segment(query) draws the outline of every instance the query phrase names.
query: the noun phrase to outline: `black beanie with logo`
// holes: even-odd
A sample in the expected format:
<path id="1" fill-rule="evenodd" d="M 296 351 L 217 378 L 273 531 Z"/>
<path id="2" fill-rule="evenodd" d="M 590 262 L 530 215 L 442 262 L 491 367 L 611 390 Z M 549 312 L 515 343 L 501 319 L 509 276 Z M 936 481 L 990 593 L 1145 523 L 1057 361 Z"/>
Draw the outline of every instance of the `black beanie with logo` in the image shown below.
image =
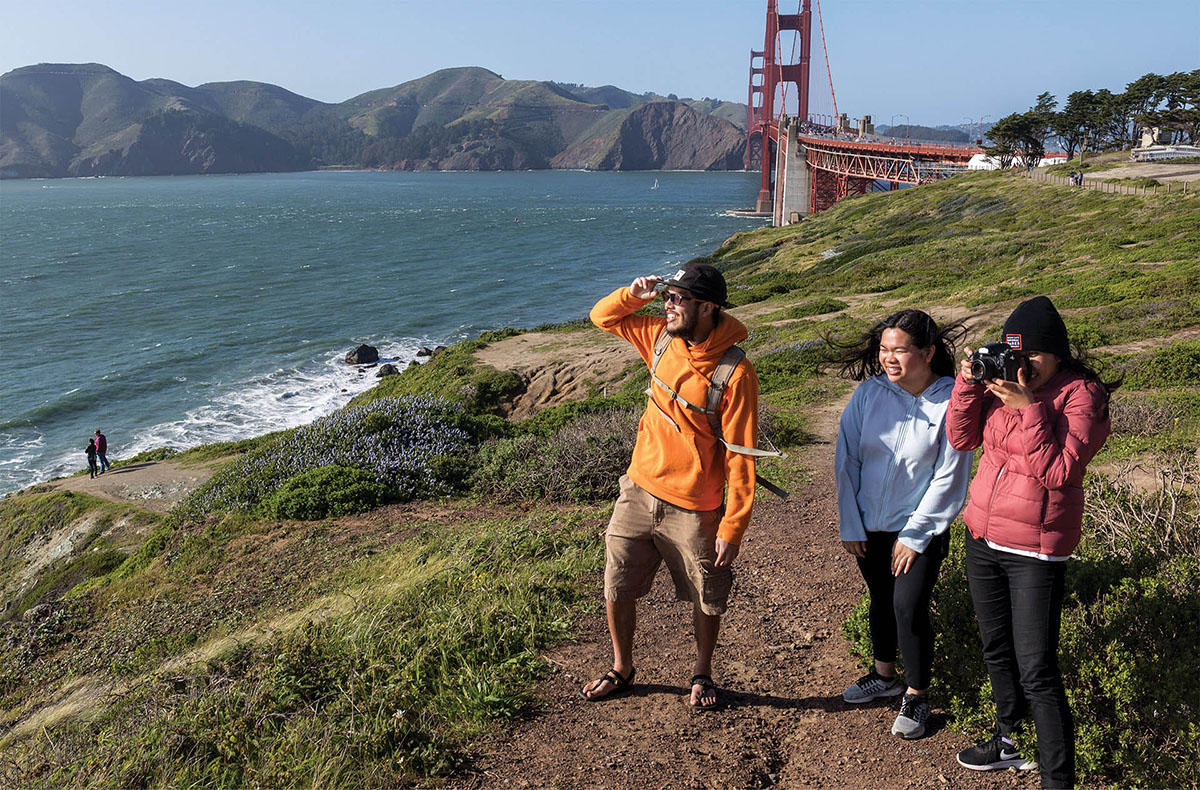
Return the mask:
<path id="1" fill-rule="evenodd" d="M 1019 304 L 1006 321 L 1003 328 L 1003 342 L 1016 350 L 1031 352 L 1046 352 L 1054 354 L 1064 361 L 1070 358 L 1070 351 L 1067 330 L 1060 315 L 1049 298 L 1045 296 L 1037 296 Z"/>

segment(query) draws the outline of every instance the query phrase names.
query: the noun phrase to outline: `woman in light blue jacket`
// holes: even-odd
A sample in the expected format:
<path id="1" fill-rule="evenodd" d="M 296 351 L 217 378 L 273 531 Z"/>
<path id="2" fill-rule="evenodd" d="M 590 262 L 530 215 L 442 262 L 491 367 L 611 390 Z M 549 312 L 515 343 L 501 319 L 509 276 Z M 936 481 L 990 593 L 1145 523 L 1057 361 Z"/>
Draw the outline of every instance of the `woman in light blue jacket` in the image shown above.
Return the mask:
<path id="1" fill-rule="evenodd" d="M 856 558 L 870 596 L 869 620 L 875 668 L 844 691 L 843 699 L 854 704 L 899 695 L 906 687 L 896 676 L 897 647 L 905 662 L 907 690 L 891 732 L 907 740 L 923 736 L 930 711 L 926 694 L 930 678 L 934 637 L 929 614 L 930 600 L 941 564 L 948 551 L 950 525 L 964 503 L 973 454 L 954 450 L 947 441 L 944 422 L 955 374 L 953 341 L 964 331 L 959 323 L 940 329 L 926 312 L 908 309 L 887 316 L 852 346 L 842 347 L 841 373 L 860 382 L 841 418 L 835 459 L 841 541 L 846 551 Z"/>

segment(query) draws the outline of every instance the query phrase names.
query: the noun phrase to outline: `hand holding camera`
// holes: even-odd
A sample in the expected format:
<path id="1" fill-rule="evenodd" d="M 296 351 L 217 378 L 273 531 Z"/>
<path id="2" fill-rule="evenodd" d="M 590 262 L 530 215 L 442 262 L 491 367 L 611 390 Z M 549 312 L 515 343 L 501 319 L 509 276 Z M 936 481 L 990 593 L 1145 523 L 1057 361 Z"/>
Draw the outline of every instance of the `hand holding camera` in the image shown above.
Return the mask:
<path id="1" fill-rule="evenodd" d="M 1030 405 L 1034 399 L 1029 384 L 1029 373 L 1027 359 L 1004 343 L 993 343 L 974 350 L 969 347 L 965 348 L 966 358 L 960 363 L 960 371 L 965 380 L 982 384 L 1006 406 L 1015 410 Z"/>

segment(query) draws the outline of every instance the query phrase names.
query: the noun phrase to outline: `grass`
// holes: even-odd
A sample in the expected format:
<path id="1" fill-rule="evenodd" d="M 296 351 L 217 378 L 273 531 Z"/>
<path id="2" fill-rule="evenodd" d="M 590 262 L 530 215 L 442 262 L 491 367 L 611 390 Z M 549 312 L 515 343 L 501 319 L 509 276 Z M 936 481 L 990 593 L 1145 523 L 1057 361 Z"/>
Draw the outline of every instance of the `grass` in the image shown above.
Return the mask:
<path id="1" fill-rule="evenodd" d="M 1143 188 L 1147 188 L 1159 186 L 1163 184 L 1156 179 L 1151 177 L 1119 177 L 1103 179 L 1103 183 L 1117 184 L 1134 187 Z"/>
<path id="2" fill-rule="evenodd" d="M 579 510 L 520 517 L 461 521 L 451 526 L 430 526 L 418 536 L 380 555 L 351 565 L 325 616 L 314 615 L 291 628 L 254 641 L 230 642 L 230 649 L 176 675 L 169 698 L 158 694 L 151 669 L 164 657 L 197 644 L 195 635 L 149 637 L 113 668 L 118 675 L 145 675 L 99 717 L 58 728 L 54 740 L 30 751 L 8 748 L 14 766 L 7 777 L 26 787 L 183 785 L 260 786 L 383 786 L 450 772 L 463 761 L 469 738 L 516 714 L 527 703 L 530 683 L 548 670 L 540 651 L 566 636 L 589 590 L 580 580 L 596 576 L 602 559 L 596 527 L 603 511 Z"/>

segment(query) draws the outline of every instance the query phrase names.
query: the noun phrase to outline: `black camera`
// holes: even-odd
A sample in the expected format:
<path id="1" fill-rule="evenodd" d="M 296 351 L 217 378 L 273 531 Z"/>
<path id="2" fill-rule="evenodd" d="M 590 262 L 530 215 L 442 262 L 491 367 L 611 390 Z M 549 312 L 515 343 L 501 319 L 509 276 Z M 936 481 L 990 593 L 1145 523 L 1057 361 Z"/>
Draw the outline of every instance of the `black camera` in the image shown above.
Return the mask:
<path id="1" fill-rule="evenodd" d="M 1017 382 L 1019 370 L 1024 366 L 1025 362 L 1021 354 L 1005 343 L 993 343 L 982 347 L 974 351 L 969 358 L 972 381 L 981 382 L 988 379 L 998 379 Z"/>

